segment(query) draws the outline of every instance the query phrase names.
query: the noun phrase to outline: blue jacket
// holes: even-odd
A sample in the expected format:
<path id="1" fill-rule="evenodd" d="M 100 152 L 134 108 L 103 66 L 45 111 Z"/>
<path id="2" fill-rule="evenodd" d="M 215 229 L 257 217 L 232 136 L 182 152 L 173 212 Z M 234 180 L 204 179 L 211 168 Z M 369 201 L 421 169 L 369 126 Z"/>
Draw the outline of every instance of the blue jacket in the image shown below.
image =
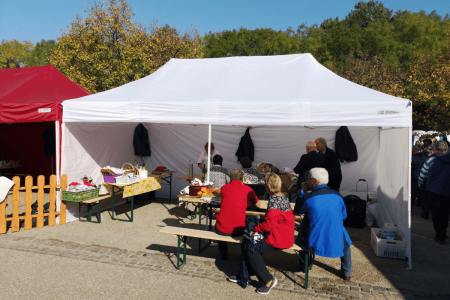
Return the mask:
<path id="1" fill-rule="evenodd" d="M 450 198 L 450 189 L 448 188 L 450 181 L 450 153 L 445 154 L 435 155 L 434 162 L 429 168 L 428 174 L 427 185 L 427 190 L 430 192 L 445 196 Z"/>
<path id="2" fill-rule="evenodd" d="M 433 164 L 435 160 L 436 157 L 446 154 L 444 153 L 435 153 L 425 162 L 420 172 L 420 174 L 418 180 L 418 185 L 422 187 L 426 187 L 429 174 L 429 170 Z"/>
<path id="3" fill-rule="evenodd" d="M 343 224 L 343 220 L 347 217 L 346 208 L 341 195 L 337 192 L 324 185 L 319 185 L 310 193 L 300 192 L 294 211 L 299 214 L 305 214 L 305 218 L 308 218 L 307 222 L 303 221 L 296 242 L 300 247 L 301 237 L 306 223 L 309 227 L 309 236 L 308 240 L 309 247 L 308 251 L 315 253 L 317 255 L 327 257 L 340 257 L 344 256 L 344 238 L 349 246 L 352 244 L 349 236 Z"/>

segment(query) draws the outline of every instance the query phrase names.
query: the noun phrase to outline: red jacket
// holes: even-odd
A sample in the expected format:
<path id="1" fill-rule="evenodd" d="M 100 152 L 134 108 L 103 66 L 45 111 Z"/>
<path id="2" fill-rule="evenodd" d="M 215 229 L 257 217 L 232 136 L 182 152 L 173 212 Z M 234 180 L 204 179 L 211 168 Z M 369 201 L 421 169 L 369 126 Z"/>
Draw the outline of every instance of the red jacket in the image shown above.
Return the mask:
<path id="1" fill-rule="evenodd" d="M 292 209 L 286 212 L 276 209 L 270 209 L 268 213 L 264 216 L 264 222 L 259 224 L 254 228 L 253 232 L 265 233 L 269 233 L 265 240 L 267 244 L 280 249 L 286 249 L 292 247 L 294 243 L 294 228 L 295 224 L 294 222 L 295 218 Z"/>
<path id="2" fill-rule="evenodd" d="M 246 217 L 245 213 L 247 209 L 247 203 L 249 202 L 255 204 L 259 201 L 258 200 L 253 190 L 238 180 L 234 180 L 229 183 L 221 187 L 221 210 L 216 216 L 216 228 L 223 233 L 236 233 L 245 229 L 246 221 Z"/>

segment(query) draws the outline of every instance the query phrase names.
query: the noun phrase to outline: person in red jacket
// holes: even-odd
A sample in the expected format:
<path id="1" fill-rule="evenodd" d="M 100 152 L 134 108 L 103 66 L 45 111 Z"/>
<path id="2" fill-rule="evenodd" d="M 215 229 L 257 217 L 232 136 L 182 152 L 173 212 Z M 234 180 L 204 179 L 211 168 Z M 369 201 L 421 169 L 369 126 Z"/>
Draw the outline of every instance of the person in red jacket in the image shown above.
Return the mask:
<path id="1" fill-rule="evenodd" d="M 261 206 L 253 190 L 249 186 L 242 184 L 244 173 L 241 169 L 235 169 L 230 174 L 231 182 L 222 186 L 221 191 L 221 210 L 216 216 L 216 233 L 221 235 L 234 237 L 241 236 L 244 234 L 246 216 L 245 213 L 249 204 L 257 207 Z M 221 257 L 222 260 L 226 260 L 228 252 L 227 242 L 219 241 L 218 246 Z"/>
<path id="2" fill-rule="evenodd" d="M 262 257 L 262 254 L 292 247 L 294 243 L 294 222 L 295 218 L 289 200 L 281 191 L 281 180 L 279 176 L 273 173 L 266 176 L 266 190 L 269 194 L 268 207 L 263 222 L 255 226 L 253 230 L 249 235 L 252 236 L 256 233 L 267 234 L 266 238 L 262 241 L 260 250 L 252 253 L 250 249 L 244 253 L 245 260 L 248 270 L 250 276 L 256 275 L 258 279 L 263 285 L 255 291 L 261 294 L 268 294 L 273 287 L 277 284 L 277 279 L 272 276 L 269 272 Z M 239 276 L 231 276 L 228 280 L 232 282 L 240 282 Z"/>

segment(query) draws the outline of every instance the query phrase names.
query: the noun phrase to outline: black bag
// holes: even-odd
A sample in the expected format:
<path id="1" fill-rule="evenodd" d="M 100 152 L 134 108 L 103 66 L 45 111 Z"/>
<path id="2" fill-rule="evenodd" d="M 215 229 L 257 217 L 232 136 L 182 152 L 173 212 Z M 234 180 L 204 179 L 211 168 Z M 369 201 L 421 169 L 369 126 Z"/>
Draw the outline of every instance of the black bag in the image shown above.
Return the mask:
<path id="1" fill-rule="evenodd" d="M 346 206 L 347 217 L 344 221 L 344 226 L 355 228 L 361 228 L 365 227 L 366 207 L 366 202 L 355 195 L 349 195 L 343 198 Z"/>

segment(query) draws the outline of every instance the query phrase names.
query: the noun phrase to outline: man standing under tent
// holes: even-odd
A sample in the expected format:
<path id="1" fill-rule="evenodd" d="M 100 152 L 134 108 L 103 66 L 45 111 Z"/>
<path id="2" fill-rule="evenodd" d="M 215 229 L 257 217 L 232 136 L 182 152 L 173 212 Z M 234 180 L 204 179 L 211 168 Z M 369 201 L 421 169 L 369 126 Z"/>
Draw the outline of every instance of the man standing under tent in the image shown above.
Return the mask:
<path id="1" fill-rule="evenodd" d="M 342 175 L 340 162 L 338 157 L 334 151 L 327 146 L 327 142 L 324 138 L 320 137 L 315 140 L 317 147 L 318 152 L 324 155 L 326 161 L 325 164 L 325 168 L 329 175 L 329 181 L 328 186 L 332 189 L 339 192 L 341 181 L 342 183 Z"/>
<path id="2" fill-rule="evenodd" d="M 312 168 L 325 168 L 325 157 L 316 151 L 316 146 L 315 142 L 309 141 L 306 145 L 306 150 L 307 154 L 302 155 L 300 160 L 294 170 L 295 173 L 299 174 L 299 177 L 297 186 L 298 190 L 301 190 L 301 186 L 302 182 L 306 182 L 308 180 L 309 172 Z"/>

